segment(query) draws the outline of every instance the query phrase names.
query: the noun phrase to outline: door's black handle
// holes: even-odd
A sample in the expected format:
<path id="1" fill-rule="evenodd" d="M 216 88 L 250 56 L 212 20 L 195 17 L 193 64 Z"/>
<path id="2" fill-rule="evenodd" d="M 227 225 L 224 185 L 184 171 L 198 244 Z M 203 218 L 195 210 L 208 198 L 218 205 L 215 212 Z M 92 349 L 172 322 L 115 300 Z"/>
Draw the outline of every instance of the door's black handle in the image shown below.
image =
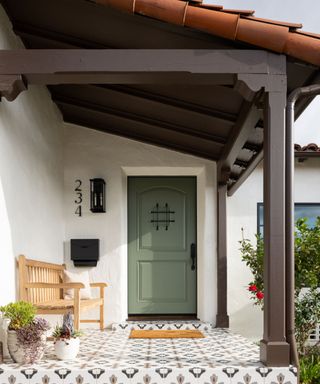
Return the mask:
<path id="1" fill-rule="evenodd" d="M 196 256 L 197 258 L 196 249 L 196 245 L 197 244 L 193 243 L 191 245 L 191 254 L 192 264 L 191 269 L 193 272 L 196 268 Z"/>

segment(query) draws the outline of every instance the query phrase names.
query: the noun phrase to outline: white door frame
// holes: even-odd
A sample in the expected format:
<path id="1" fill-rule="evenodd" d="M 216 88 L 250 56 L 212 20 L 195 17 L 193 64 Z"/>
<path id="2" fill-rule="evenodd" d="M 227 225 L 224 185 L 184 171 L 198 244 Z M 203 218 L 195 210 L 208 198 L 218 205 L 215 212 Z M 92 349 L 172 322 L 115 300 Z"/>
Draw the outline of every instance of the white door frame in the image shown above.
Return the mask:
<path id="1" fill-rule="evenodd" d="M 122 287 L 122 321 L 128 318 L 128 299 L 127 295 L 128 285 L 127 242 L 128 231 L 127 202 L 128 191 L 127 184 L 127 180 L 128 176 L 196 176 L 197 194 L 197 274 L 197 316 L 200 320 L 214 322 L 217 308 L 217 263 L 216 240 L 216 220 L 217 216 L 216 203 L 216 174 L 210 175 L 205 166 L 201 167 L 132 167 L 122 167 L 123 206 L 122 213 L 122 220 L 124 227 L 122 232 L 124 237 L 121 243 L 125 244 L 125 253 L 126 257 L 123 261 L 123 272 L 125 276 Z"/>

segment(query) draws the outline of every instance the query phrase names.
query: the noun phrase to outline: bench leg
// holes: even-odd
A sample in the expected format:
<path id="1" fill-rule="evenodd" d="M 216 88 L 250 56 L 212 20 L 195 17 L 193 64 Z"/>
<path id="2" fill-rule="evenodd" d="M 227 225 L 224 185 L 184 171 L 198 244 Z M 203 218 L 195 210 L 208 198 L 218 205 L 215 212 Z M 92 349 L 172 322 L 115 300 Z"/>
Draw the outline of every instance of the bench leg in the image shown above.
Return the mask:
<path id="1" fill-rule="evenodd" d="M 80 290 L 78 289 L 74 289 L 74 322 L 75 330 L 79 330 L 80 328 Z"/>
<path id="2" fill-rule="evenodd" d="M 101 298 L 103 302 L 100 306 L 100 330 L 103 330 L 104 328 L 104 287 L 100 287 L 100 298 Z"/>

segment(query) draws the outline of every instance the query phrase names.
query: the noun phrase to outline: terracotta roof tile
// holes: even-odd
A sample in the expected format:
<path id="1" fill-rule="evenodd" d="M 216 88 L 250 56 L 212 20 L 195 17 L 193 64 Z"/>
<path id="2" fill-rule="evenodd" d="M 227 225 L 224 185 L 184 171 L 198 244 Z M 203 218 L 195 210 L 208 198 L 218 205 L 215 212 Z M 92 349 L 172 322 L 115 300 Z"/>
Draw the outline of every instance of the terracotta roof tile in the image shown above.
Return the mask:
<path id="1" fill-rule="evenodd" d="M 307 36 L 315 38 L 320 39 L 320 34 L 308 32 L 306 31 L 301 30 L 299 31 L 294 31 L 297 33 Z"/>
<path id="2" fill-rule="evenodd" d="M 320 66 L 320 35 L 301 31 L 302 24 L 284 22 L 255 17 L 253 15 L 254 11 L 250 10 L 225 9 L 220 5 L 203 4 L 201 0 L 186 1 L 184 0 L 90 0 L 96 3 L 106 5 L 126 12 L 135 13 L 153 18 L 170 23 L 193 28 L 203 32 L 224 38 L 243 42 L 272 51 L 285 54 L 296 58 L 316 66 Z"/>
<path id="3" fill-rule="evenodd" d="M 238 14 L 242 16 L 248 16 L 248 17 L 253 15 L 256 12 L 253 10 L 246 10 L 230 9 L 223 9 L 223 12 L 228 13 Z"/>
<path id="4" fill-rule="evenodd" d="M 226 13 L 232 13 L 247 16 L 251 16 L 253 15 L 255 11 L 253 10 L 247 10 L 231 9 L 227 9 L 222 6 L 223 5 L 211 4 L 205 4 L 201 2 L 197 2 L 199 3 L 192 4 L 192 5 L 211 10 L 220 10 Z M 182 1 L 186 1 L 184 0 L 179 0 Z"/>
<path id="5" fill-rule="evenodd" d="M 295 33 L 289 33 L 284 50 L 284 53 L 315 65 L 320 66 L 320 40 L 312 37 L 301 34 Z"/>
<path id="6" fill-rule="evenodd" d="M 269 24 L 278 25 L 290 28 L 291 29 L 299 29 L 303 27 L 304 26 L 300 23 L 293 23 L 281 21 L 274 20 L 250 16 L 246 17 L 251 20 Z"/>
<path id="7" fill-rule="evenodd" d="M 221 36 L 221 37 L 234 40 L 236 37 L 237 28 L 239 19 L 239 15 L 230 14 L 218 11 L 213 10 L 207 11 L 209 10 L 203 8 L 197 7 L 188 6 L 186 11 L 185 26 L 200 30 L 211 34 Z"/>
<path id="8" fill-rule="evenodd" d="M 236 39 L 241 41 L 274 51 L 279 53 L 283 53 L 284 49 L 288 36 L 289 28 L 283 26 L 257 22 L 251 19 L 239 19 L 237 34 Z"/>
<path id="9" fill-rule="evenodd" d="M 223 8 L 223 6 L 222 5 L 208 4 L 202 4 L 204 3 L 200 4 L 197 6 L 201 6 L 199 7 L 211 10 L 222 10 Z"/>
<path id="10" fill-rule="evenodd" d="M 134 12 L 143 15 L 168 22 L 174 24 L 183 25 L 188 4 L 184 2 L 180 1 L 163 0 L 159 1 L 142 0 L 137 0 L 133 2 L 135 7 Z"/>
<path id="11" fill-rule="evenodd" d="M 319 156 L 320 154 L 320 148 L 317 144 L 313 143 L 311 143 L 304 146 L 298 145 L 300 144 L 295 144 L 295 151 L 298 152 L 313 152 L 311 153 L 319 152 Z"/>

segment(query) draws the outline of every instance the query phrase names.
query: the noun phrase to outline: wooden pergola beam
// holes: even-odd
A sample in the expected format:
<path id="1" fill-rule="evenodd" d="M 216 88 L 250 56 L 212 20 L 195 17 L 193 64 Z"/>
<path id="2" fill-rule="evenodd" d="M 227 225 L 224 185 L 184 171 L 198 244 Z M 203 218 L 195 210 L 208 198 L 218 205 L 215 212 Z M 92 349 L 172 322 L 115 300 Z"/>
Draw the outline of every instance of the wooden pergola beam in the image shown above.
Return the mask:
<path id="1" fill-rule="evenodd" d="M 256 154 L 246 168 L 241 174 L 239 178 L 236 181 L 228 190 L 228 195 L 229 197 L 233 195 L 237 190 L 247 179 L 255 169 L 262 160 L 263 158 L 263 149 Z"/>
<path id="2" fill-rule="evenodd" d="M 0 74 L 15 74 L 34 75 L 38 74 L 49 75 L 56 75 L 60 73 L 79 74 L 89 72 L 97 74 L 110 72 L 115 73 L 167 73 L 214 74 L 285 74 L 285 60 L 274 60 L 273 55 L 265 51 L 249 50 L 220 50 L 160 49 L 89 49 L 75 49 L 71 50 L 57 49 L 30 49 L 28 50 L 0 50 Z"/>
<path id="3" fill-rule="evenodd" d="M 218 163 L 218 169 L 229 168 L 231 169 L 236 160 L 238 155 L 244 146 L 255 127 L 261 117 L 261 111 L 257 108 L 253 102 L 251 103 L 245 101 L 242 107 L 237 121 L 225 146 L 222 154 Z"/>
<path id="4" fill-rule="evenodd" d="M 237 81 L 236 77 L 242 74 L 245 78 L 250 74 L 271 76 L 284 75 L 286 71 L 286 62 L 285 57 L 279 56 L 276 60 L 274 55 L 264 51 L 244 50 L 175 50 L 161 49 L 157 50 L 135 49 L 44 49 L 40 50 L 31 49 L 27 50 L 0 50 L 0 84 L 5 84 L 0 90 L 0 96 L 6 96 L 3 87 L 7 90 L 12 84 L 7 76 L 21 76 L 27 84 L 39 84 L 43 85 L 56 84 L 159 84 L 167 83 L 176 84 L 211 84 L 234 85 Z"/>

